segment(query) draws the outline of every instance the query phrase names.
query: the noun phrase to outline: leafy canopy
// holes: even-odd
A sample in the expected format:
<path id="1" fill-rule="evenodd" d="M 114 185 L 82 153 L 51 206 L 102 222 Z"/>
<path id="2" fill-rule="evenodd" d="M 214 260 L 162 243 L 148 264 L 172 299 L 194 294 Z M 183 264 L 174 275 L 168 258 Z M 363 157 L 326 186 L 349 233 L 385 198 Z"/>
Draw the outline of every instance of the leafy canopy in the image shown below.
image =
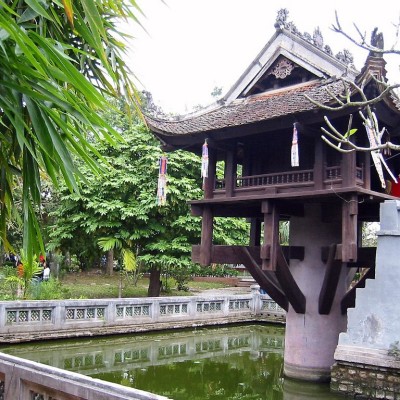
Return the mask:
<path id="1" fill-rule="evenodd" d="M 103 94 L 116 97 L 122 90 L 128 97 L 134 95 L 134 87 L 129 78 L 129 71 L 123 57 L 125 46 L 117 24 L 122 19 L 136 20 L 137 6 L 135 0 L 84 0 L 78 1 L 0 0 L 0 212 L 0 230 L 1 242 L 6 249 L 11 249 L 7 236 L 7 226 L 13 217 L 15 187 L 22 186 L 22 218 L 24 226 L 24 249 L 29 263 L 33 255 L 43 251 L 40 229 L 35 215 L 41 202 L 41 184 L 44 173 L 50 177 L 54 185 L 58 185 L 60 174 L 70 190 L 78 191 L 80 174 L 73 156 L 79 157 L 92 171 L 99 172 L 99 166 L 95 159 L 100 155 L 90 138 L 104 139 L 112 143 L 119 138 L 118 133 L 98 115 L 99 110 L 110 107 Z"/>

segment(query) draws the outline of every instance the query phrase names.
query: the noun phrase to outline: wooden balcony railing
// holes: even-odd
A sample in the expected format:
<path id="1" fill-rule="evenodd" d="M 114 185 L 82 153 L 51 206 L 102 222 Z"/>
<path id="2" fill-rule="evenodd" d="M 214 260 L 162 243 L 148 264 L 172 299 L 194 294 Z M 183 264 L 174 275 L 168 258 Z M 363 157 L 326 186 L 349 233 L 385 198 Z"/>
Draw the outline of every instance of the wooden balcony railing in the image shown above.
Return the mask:
<path id="1" fill-rule="evenodd" d="M 266 174 L 262 175 L 246 176 L 240 177 L 236 179 L 236 187 L 240 188 L 241 187 L 264 186 L 292 185 L 299 183 L 313 183 L 313 170 L 301 170 L 303 171 L 286 172 L 274 174 Z"/>
<path id="2" fill-rule="evenodd" d="M 264 174 L 248 176 L 237 177 L 235 181 L 235 189 L 258 187 L 286 187 L 309 186 L 314 186 L 314 170 L 310 169 L 270 174 Z M 330 166 L 324 168 L 324 172 L 323 176 L 325 185 L 334 183 L 339 185 L 342 181 L 342 171 L 341 166 Z M 362 186 L 364 178 L 364 168 L 362 166 L 356 168 L 356 183 Z M 225 190 L 225 179 L 217 179 L 215 182 L 215 190 Z"/>

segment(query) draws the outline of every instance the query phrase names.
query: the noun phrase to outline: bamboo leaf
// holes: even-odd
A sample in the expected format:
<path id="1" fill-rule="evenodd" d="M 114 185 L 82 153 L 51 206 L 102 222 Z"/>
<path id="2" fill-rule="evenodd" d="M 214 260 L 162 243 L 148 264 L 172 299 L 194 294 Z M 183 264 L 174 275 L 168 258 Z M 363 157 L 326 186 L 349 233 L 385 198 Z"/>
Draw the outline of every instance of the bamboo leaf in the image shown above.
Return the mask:
<path id="1" fill-rule="evenodd" d="M 47 12 L 43 6 L 38 1 L 34 0 L 25 0 L 25 3 L 29 5 L 37 14 L 42 16 L 47 19 L 52 20 L 52 18 Z"/>
<path id="2" fill-rule="evenodd" d="M 71 27 L 74 28 L 74 15 L 72 3 L 72 0 L 62 0 L 62 2 L 64 6 L 65 11 L 68 21 L 69 22 Z"/>

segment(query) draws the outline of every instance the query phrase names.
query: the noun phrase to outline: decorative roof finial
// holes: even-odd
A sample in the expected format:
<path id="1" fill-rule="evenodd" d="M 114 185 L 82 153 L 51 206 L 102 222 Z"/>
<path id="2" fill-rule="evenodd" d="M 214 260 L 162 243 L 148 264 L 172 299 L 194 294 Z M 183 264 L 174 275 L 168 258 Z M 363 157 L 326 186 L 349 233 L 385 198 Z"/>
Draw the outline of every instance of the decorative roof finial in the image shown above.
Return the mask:
<path id="1" fill-rule="evenodd" d="M 313 42 L 315 46 L 321 49 L 323 48 L 324 40 L 323 42 L 323 37 L 319 27 L 318 27 L 314 30 L 313 37 Z"/>
<path id="2" fill-rule="evenodd" d="M 275 28 L 277 29 L 281 29 L 285 28 L 286 22 L 287 24 L 287 20 L 289 13 L 289 11 L 285 8 L 281 8 L 283 9 L 278 10 L 276 21 L 274 25 Z"/>
<path id="3" fill-rule="evenodd" d="M 378 28 L 376 27 L 375 27 L 371 35 L 371 46 L 375 47 L 382 50 L 384 49 L 384 41 L 383 34 L 382 32 L 378 32 Z"/>
<path id="4" fill-rule="evenodd" d="M 383 50 L 384 48 L 384 41 L 383 34 L 382 32 L 378 32 L 378 28 L 376 27 L 375 27 L 371 34 L 371 40 L 370 45 L 378 49 Z M 382 53 L 371 51 L 370 54 L 375 57 L 382 57 Z"/>

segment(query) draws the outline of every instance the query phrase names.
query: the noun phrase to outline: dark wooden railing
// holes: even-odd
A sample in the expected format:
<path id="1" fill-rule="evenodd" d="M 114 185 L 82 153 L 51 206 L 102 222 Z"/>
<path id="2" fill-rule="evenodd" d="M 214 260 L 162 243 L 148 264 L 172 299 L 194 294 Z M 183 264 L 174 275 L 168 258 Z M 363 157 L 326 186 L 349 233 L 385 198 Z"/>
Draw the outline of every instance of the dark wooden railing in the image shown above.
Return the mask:
<path id="1" fill-rule="evenodd" d="M 236 187 L 240 188 L 241 187 L 264 186 L 291 185 L 299 183 L 313 183 L 313 170 L 302 170 L 300 171 L 286 172 L 274 174 L 269 174 L 248 176 L 238 177 L 236 180 Z"/>
<path id="2" fill-rule="evenodd" d="M 314 182 L 314 171 L 310 169 L 311 170 L 302 170 L 269 174 L 264 174 L 248 176 L 237 177 L 235 181 L 235 189 L 257 187 L 275 187 L 284 186 L 288 187 L 303 186 L 311 186 Z M 330 166 L 324 168 L 324 184 L 340 183 L 342 180 L 342 171 L 341 166 Z M 356 168 L 356 178 L 358 184 L 362 184 L 364 179 L 364 168 L 362 166 Z M 225 179 L 215 179 L 215 190 L 225 190 Z"/>
<path id="3" fill-rule="evenodd" d="M 339 166 L 334 166 L 330 167 L 326 167 L 325 170 L 325 180 L 330 181 L 341 180 L 342 178 L 341 171 L 341 167 Z"/>

